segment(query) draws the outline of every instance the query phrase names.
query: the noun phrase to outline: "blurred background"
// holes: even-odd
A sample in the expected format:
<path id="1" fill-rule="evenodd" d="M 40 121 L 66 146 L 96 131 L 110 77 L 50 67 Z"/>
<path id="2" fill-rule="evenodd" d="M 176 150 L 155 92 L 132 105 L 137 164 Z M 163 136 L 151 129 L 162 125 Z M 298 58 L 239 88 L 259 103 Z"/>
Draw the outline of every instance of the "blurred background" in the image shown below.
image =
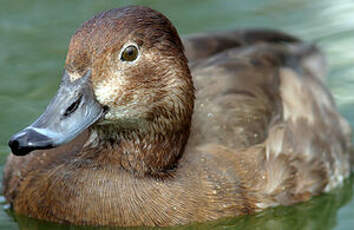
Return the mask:
<path id="1" fill-rule="evenodd" d="M 57 1 L 35 0 L 0 0 L 0 168 L 1 172 L 9 151 L 7 141 L 12 134 L 32 122 L 44 110 L 47 103 L 54 94 L 59 83 L 63 68 L 66 52 L 71 36 L 82 23 L 99 12 L 107 9 L 129 5 L 146 5 L 158 10 L 167 16 L 174 24 L 180 34 L 185 35 L 197 32 L 201 32 L 250 27 L 255 28 L 273 28 L 282 30 L 318 44 L 328 57 L 329 70 L 327 84 L 333 93 L 340 111 L 354 128 L 354 1 L 350 0 L 241 0 L 214 0 L 173 0 L 110 1 L 70 0 Z M 277 207 L 255 215 L 222 220 L 215 222 L 179 227 L 172 229 L 353 229 L 354 223 L 353 179 L 349 178 L 343 186 L 329 193 L 314 198 L 308 202 L 289 207 Z M 78 227 L 48 223 L 14 215 L 8 208 L 2 196 L 0 196 L 0 229 L 98 229 L 91 227 Z"/>

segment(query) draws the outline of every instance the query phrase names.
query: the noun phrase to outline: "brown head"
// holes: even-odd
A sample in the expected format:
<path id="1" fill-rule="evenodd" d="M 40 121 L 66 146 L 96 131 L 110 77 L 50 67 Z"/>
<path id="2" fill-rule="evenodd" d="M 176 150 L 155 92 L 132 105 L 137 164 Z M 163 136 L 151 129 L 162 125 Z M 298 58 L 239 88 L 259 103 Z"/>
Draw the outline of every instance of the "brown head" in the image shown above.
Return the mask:
<path id="1" fill-rule="evenodd" d="M 160 13 L 146 7 L 136 6 L 122 8 L 109 10 L 95 16 L 83 24 L 72 37 L 65 65 L 62 83 L 58 92 L 40 118 L 31 125 L 13 136 L 9 143 L 14 155 L 26 155 L 32 150 L 56 147 L 70 141 L 86 129 L 91 129 L 91 137 L 86 145 L 87 149 L 100 148 L 100 158 L 104 158 L 105 152 L 110 151 L 107 155 L 111 155 L 121 166 L 137 174 L 153 174 L 170 169 L 180 156 L 188 137 L 193 107 L 194 94 L 192 82 L 186 59 L 183 52 L 183 45 L 174 27 L 167 18 Z"/>

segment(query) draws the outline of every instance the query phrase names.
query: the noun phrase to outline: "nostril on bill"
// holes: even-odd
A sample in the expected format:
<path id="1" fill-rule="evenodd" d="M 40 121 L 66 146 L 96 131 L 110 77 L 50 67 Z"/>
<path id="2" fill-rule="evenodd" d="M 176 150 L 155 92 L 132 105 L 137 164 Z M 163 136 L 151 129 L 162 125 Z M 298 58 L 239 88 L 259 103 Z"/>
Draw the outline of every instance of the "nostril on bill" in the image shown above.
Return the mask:
<path id="1" fill-rule="evenodd" d="M 65 111 L 63 115 L 66 117 L 67 116 L 68 116 L 74 112 L 79 106 L 82 99 L 82 95 L 80 95 L 78 99 L 71 104 Z"/>

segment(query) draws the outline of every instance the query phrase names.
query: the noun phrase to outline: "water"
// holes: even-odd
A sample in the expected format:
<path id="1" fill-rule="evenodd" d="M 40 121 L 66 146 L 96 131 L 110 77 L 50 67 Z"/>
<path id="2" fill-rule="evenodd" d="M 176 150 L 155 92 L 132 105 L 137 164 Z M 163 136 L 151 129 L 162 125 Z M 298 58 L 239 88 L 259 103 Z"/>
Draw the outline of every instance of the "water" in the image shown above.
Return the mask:
<path id="1" fill-rule="evenodd" d="M 33 121 L 43 110 L 55 91 L 60 80 L 67 47 L 72 34 L 80 24 L 98 12 L 107 9 L 126 5 L 125 1 L 87 1 L 0 0 L 0 138 L 0 169 L 2 169 L 8 150 L 6 143 L 11 134 Z M 329 67 L 328 85 L 335 96 L 340 112 L 347 118 L 354 128 L 354 56 L 354 2 L 350 0 L 274 0 L 222 1 L 200 0 L 196 1 L 178 0 L 170 1 L 162 0 L 148 1 L 129 1 L 130 4 L 141 4 L 150 6 L 162 12 L 170 18 L 181 34 L 236 28 L 255 27 L 264 27 L 281 29 L 299 36 L 306 40 L 315 41 L 325 52 L 328 57 Z M 354 225 L 353 178 L 347 180 L 344 186 L 330 193 L 314 198 L 308 202 L 289 207 L 277 207 L 255 215 L 222 220 L 215 222 L 179 227 L 172 229 L 352 229 Z M 6 205 L 0 205 L 0 229 L 98 229 L 90 227 L 77 227 L 48 223 L 14 215 L 10 210 L 5 210 Z M 1 197 L 0 204 L 4 204 Z"/>

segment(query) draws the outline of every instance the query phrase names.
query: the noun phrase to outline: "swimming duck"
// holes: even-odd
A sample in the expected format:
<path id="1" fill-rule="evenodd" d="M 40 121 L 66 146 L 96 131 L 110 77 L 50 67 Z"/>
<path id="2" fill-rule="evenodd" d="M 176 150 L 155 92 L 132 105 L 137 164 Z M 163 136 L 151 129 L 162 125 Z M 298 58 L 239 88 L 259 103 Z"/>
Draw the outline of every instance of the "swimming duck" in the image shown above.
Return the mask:
<path id="1" fill-rule="evenodd" d="M 305 43 L 294 37 L 277 31 L 261 30 L 231 31 L 191 36 L 181 40 L 172 24 L 164 15 L 147 7 L 131 6 L 106 11 L 95 16 L 83 24 L 71 39 L 59 90 L 44 112 L 35 122 L 12 137 L 9 142 L 13 154 L 9 155 L 4 171 L 3 187 L 5 196 L 16 213 L 49 221 L 82 225 L 151 226 L 164 226 L 208 221 L 220 218 L 249 214 L 277 205 L 287 205 L 307 200 L 312 196 L 328 191 L 340 184 L 350 173 L 351 128 L 337 111 L 334 99 L 324 85 L 325 62 L 321 52 L 313 45 Z"/>

